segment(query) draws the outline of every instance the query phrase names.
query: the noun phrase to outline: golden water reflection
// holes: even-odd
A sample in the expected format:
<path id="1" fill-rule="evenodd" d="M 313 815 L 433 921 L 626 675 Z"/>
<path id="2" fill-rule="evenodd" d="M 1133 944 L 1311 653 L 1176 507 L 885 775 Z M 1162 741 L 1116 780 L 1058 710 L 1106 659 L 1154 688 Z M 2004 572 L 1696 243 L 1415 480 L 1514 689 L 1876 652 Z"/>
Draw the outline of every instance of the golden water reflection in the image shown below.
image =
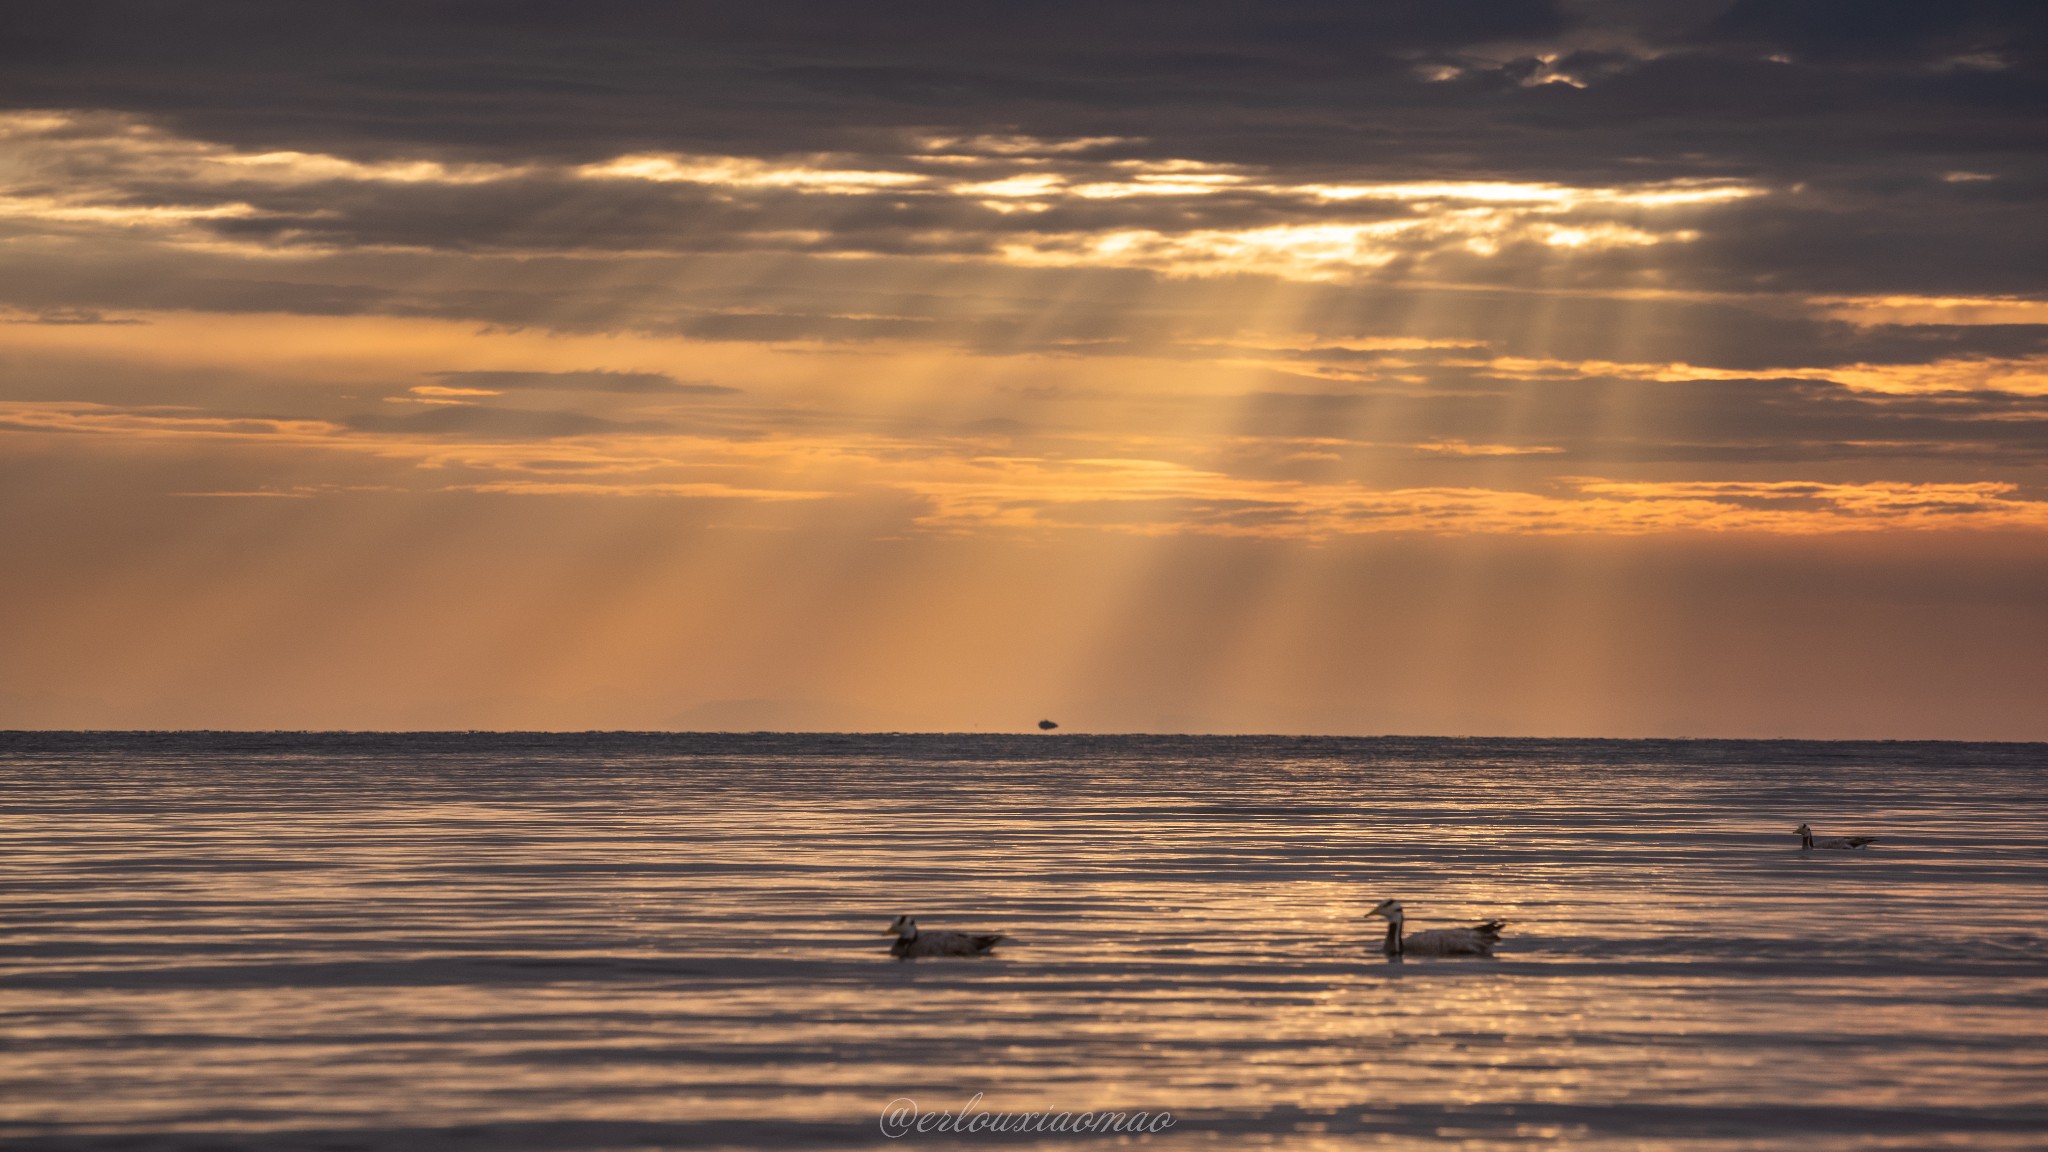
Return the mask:
<path id="1" fill-rule="evenodd" d="M 4 1132 L 23 1139 L 152 1140 L 415 1139 L 470 1125 L 505 1134 L 503 1146 L 777 1146 L 797 1139 L 863 1145 L 888 1099 L 1024 1110 L 1169 1109 L 1181 1120 L 1171 1140 L 1299 1147 L 1524 1146 L 1554 1139 L 1619 1147 L 2020 1147 L 2048 1130 L 2038 1091 L 2048 1067 L 2040 749 L 2016 746 L 763 737 L 73 738 L 15 735 L 4 746 L 11 881 L 0 1009 L 11 1017 Z M 1415 928 L 1497 914 L 1512 922 L 1498 960 L 1386 963 L 1362 911 L 1385 894 L 1405 899 Z M 890 961 L 880 928 L 901 910 L 937 926 L 1005 929 L 1016 937 L 987 962 Z M 1867 854 L 1802 855 L 1788 829 L 1798 821 L 1885 835 Z"/>

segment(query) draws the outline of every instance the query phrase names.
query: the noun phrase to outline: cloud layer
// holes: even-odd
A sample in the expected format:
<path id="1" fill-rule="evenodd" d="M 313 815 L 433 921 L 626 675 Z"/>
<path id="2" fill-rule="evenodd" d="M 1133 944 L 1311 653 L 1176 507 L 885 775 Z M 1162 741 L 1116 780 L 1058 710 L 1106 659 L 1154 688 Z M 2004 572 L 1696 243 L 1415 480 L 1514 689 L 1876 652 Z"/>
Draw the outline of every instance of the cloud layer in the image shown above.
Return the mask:
<path id="1" fill-rule="evenodd" d="M 228 3 L 15 5 L 0 25 L 0 470 L 77 521 L 176 523 L 187 538 L 313 554 L 382 525 L 394 556 L 428 554 L 472 520 L 505 526 L 460 553 L 486 583 L 515 556 L 557 556 L 560 618 L 661 585 L 756 605 L 785 573 L 872 589 L 927 585 L 930 605 L 1012 603 L 1009 572 L 1049 548 L 1145 567 L 1127 548 L 1261 548 L 1276 572 L 1349 547 L 1454 548 L 1766 547 L 1922 555 L 1928 541 L 2048 540 L 2048 15 L 2030 2 L 1527 0 L 1447 3 L 732 5 L 604 0 L 572 7 L 435 1 L 327 7 Z M 56 548 L 5 588 L 26 613 L 106 560 Z M 832 685 L 705 683 L 705 699 L 831 698 Z M 1268 592 L 1342 614 L 1346 592 L 1274 576 Z M 27 496 L 0 506 L 21 539 L 57 531 Z M 958 547 L 971 560 L 902 562 L 902 549 Z M 583 539 L 575 524 L 618 524 L 618 539 Z M 1190 581 L 1237 579 L 1213 558 Z"/>

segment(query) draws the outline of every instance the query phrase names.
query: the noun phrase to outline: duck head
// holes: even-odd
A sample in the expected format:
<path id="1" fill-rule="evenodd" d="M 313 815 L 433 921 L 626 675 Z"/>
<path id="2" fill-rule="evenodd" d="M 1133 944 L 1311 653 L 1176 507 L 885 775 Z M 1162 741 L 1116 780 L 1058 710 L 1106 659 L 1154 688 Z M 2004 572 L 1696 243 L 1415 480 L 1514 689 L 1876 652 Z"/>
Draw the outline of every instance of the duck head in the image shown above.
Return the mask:
<path id="1" fill-rule="evenodd" d="M 1381 902 L 1366 914 L 1366 918 L 1377 917 L 1383 917 L 1391 921 L 1401 919 L 1403 915 L 1403 908 L 1398 900 L 1388 899 Z"/>
<path id="2" fill-rule="evenodd" d="M 887 934 L 903 938 L 913 938 L 919 933 L 914 919 L 907 915 L 898 915 L 887 930 Z"/>
<path id="3" fill-rule="evenodd" d="M 1803 836 L 1810 836 L 1812 833 L 1810 828 L 1807 824 L 1803 823 L 1795 829 L 1795 834 Z"/>

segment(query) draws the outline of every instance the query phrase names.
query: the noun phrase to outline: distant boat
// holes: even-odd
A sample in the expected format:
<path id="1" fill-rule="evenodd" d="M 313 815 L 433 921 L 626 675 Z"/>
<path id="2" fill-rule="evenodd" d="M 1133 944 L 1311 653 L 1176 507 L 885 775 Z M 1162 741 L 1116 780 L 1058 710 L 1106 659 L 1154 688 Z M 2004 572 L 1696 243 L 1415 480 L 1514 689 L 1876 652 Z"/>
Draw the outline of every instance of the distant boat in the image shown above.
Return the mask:
<path id="1" fill-rule="evenodd" d="M 1045 731 L 1050 731 L 1058 728 L 1058 724 L 1048 719 L 1043 719 L 1038 722 L 1038 729 Z"/>

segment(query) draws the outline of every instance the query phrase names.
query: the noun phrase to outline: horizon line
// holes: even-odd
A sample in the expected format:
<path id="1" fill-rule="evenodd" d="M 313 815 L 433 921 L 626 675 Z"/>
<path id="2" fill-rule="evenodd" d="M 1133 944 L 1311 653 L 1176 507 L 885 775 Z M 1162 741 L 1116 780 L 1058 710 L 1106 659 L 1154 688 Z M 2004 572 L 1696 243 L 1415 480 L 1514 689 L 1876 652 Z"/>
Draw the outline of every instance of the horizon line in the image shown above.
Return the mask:
<path id="1" fill-rule="evenodd" d="M 547 728 L 523 729 L 456 728 L 380 729 L 366 728 L 0 728 L 0 737 L 65 735 L 90 736 L 696 736 L 915 738 L 987 737 L 1154 739 L 1411 741 L 1492 741 L 1593 743 L 1731 743 L 2048 745 L 2048 739 L 1929 737 L 1698 736 L 1604 735 L 1570 736 L 1388 733 L 1370 734 L 1261 732 L 1167 732 L 1068 730 L 890 730 Z"/>

